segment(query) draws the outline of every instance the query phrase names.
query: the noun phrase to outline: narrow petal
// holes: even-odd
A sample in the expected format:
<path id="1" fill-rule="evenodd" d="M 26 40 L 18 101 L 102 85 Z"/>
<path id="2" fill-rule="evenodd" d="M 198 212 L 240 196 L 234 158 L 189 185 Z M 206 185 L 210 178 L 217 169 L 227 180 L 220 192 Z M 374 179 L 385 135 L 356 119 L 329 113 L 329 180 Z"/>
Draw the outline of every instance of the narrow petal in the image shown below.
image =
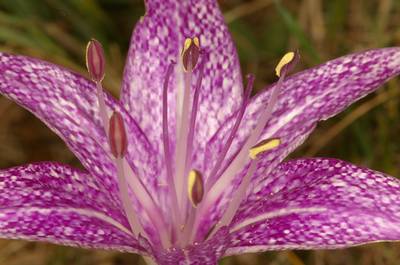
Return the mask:
<path id="1" fill-rule="evenodd" d="M 169 101 L 169 124 L 171 135 L 175 138 L 176 115 L 175 111 L 176 105 L 177 91 L 183 92 L 183 72 L 181 62 L 181 49 L 186 38 L 199 37 L 201 49 L 205 52 L 200 59 L 204 59 L 206 63 L 200 96 L 197 124 L 202 127 L 197 130 L 195 147 L 200 144 L 204 145 L 206 139 L 213 135 L 222 122 L 240 103 L 242 92 L 241 73 L 236 50 L 217 4 L 215 0 L 198 1 L 190 0 L 148 0 L 146 4 L 146 14 L 138 23 L 133 33 L 124 75 L 122 100 L 151 141 L 162 151 L 161 137 L 162 131 L 162 88 L 167 69 L 172 60 L 177 62 L 173 79 L 170 86 Z M 195 70 L 193 85 L 198 74 Z"/>
<path id="2" fill-rule="evenodd" d="M 81 76 L 53 64 L 31 58 L 0 53 L 0 93 L 19 104 L 33 113 L 58 135 L 60 136 L 85 167 L 107 189 L 113 191 L 117 190 L 115 168 L 109 157 L 110 152 L 108 142 L 99 115 L 95 84 Z M 106 102 L 110 111 L 118 110 L 127 124 L 129 148 L 128 156 L 135 167 L 140 167 L 145 172 L 149 170 L 154 163 L 149 162 L 152 156 L 150 155 L 152 148 L 144 135 L 130 116 L 112 97 L 106 94 Z M 146 183 L 151 187 L 156 185 L 154 180 L 143 178 Z M 150 177 L 151 174 L 144 174 Z M 117 194 L 116 191 L 110 194 Z"/>
<path id="3" fill-rule="evenodd" d="M 280 249 L 299 249 L 340 248 L 380 241 L 395 241 L 400 240 L 400 192 L 400 180 L 366 168 L 361 168 L 346 162 L 335 159 L 316 158 L 314 159 L 299 159 L 282 164 L 270 174 L 263 185 L 258 187 L 242 205 L 230 227 L 232 239 L 230 248 L 226 251 L 228 255 L 240 253 Z"/>
<path id="4" fill-rule="evenodd" d="M 271 119 L 268 123 L 260 140 L 268 138 L 279 137 L 283 143 L 287 143 L 287 148 L 292 150 L 297 146 L 291 141 L 302 142 L 290 137 L 297 129 L 305 133 L 296 137 L 305 138 L 309 132 L 303 128 L 321 120 L 325 120 L 337 114 L 354 102 L 374 91 L 392 77 L 399 75 L 400 71 L 400 47 L 373 50 L 345 56 L 331 61 L 311 69 L 306 70 L 287 79 L 278 101 Z M 252 99 L 247 109 L 239 130 L 230 150 L 228 157 L 235 154 L 256 124 L 258 117 L 270 98 L 272 89 L 267 88 Z M 235 114 L 223 124 L 207 145 L 208 149 L 204 159 L 212 162 L 221 150 L 222 145 L 235 121 Z M 276 156 L 287 152 L 287 150 L 275 149 Z M 262 167 L 266 166 L 261 163 Z"/>
<path id="5" fill-rule="evenodd" d="M 78 247 L 112 249 L 141 253 L 145 250 L 140 246 L 130 231 L 128 222 L 121 208 L 120 202 L 115 200 L 109 193 L 103 191 L 91 175 L 64 165 L 45 162 L 46 163 L 31 164 L 0 171 L 0 237 L 4 238 L 34 240 Z"/>

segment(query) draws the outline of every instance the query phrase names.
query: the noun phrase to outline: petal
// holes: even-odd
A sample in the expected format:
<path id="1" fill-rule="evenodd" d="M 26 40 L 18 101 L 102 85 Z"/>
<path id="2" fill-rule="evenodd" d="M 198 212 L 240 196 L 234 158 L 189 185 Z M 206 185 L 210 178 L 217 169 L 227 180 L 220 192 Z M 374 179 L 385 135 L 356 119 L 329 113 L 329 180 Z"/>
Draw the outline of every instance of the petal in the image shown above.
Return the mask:
<path id="1" fill-rule="evenodd" d="M 340 112 L 352 103 L 374 91 L 389 79 L 400 73 L 400 47 L 373 50 L 345 56 L 308 70 L 302 72 L 291 77 L 286 80 L 271 119 L 268 123 L 260 140 L 279 136 L 284 144 L 285 142 L 288 149 L 293 149 L 297 146 L 291 141 L 302 142 L 290 137 L 297 129 L 305 132 L 297 137 L 305 138 L 309 133 L 305 128 L 311 124 L 328 118 Z M 228 154 L 228 158 L 235 154 L 257 123 L 258 117 L 266 105 L 271 95 L 271 87 L 254 97 L 247 109 L 239 130 Z M 208 149 L 204 159 L 212 162 L 222 149 L 222 145 L 234 123 L 235 115 L 233 115 L 216 133 L 207 145 Z M 283 152 L 288 154 L 287 150 L 278 149 L 276 153 L 277 157 Z"/>
<path id="2" fill-rule="evenodd" d="M 257 165 L 257 168 L 253 176 L 255 177 L 260 176 L 260 180 L 264 177 L 291 152 L 306 139 L 309 134 L 315 129 L 315 123 L 307 123 L 309 124 L 304 124 L 298 129 L 293 128 L 293 130 L 283 131 L 282 137 L 286 138 L 286 142 L 282 142 L 280 146 L 264 155 L 260 155 L 260 161 Z M 216 195 L 217 197 L 216 203 L 210 205 L 203 215 L 203 217 L 200 222 L 199 229 L 197 233 L 198 238 L 204 237 L 223 215 L 237 190 L 240 184 L 242 179 L 247 172 L 248 166 L 236 175 L 232 184 L 223 189 L 220 194 Z"/>
<path id="3" fill-rule="evenodd" d="M 157 259 L 157 264 L 162 265 L 174 265 L 178 264 L 197 265 L 216 265 L 219 259 L 223 256 L 230 241 L 230 237 L 229 232 L 227 227 L 223 227 L 218 231 L 217 231 L 213 237 L 203 242 L 188 246 L 183 250 L 174 248 L 167 250 L 162 249 L 158 250 L 153 250 L 156 261 Z"/>
<path id="4" fill-rule="evenodd" d="M 115 178 L 115 166 L 111 163 L 108 143 L 100 120 L 96 92 L 95 84 L 81 76 L 53 64 L 31 58 L 0 53 L 0 93 L 16 102 L 33 113 L 66 142 L 71 151 L 77 156 L 87 170 L 107 189 L 113 191 L 117 189 Z M 106 103 L 111 110 L 115 109 L 119 111 L 127 124 L 129 148 L 128 158 L 133 162 L 133 166 L 140 167 L 146 172 L 153 164 L 149 162 L 152 149 L 144 135 L 126 111 L 110 96 L 106 94 Z M 148 184 L 156 181 L 144 178 L 144 182 Z M 149 173 L 144 175 L 151 176 Z"/>
<path id="5" fill-rule="evenodd" d="M 262 155 L 253 178 L 253 182 L 259 182 L 291 152 L 298 146 L 303 143 L 313 130 L 317 122 L 327 118 L 339 112 L 353 102 L 373 91 L 390 78 L 399 74 L 400 70 L 400 48 L 385 48 L 346 56 L 329 62 L 317 67 L 298 74 L 286 80 L 275 110 L 260 139 L 264 139 L 277 137 L 281 139 L 282 144 L 277 148 Z M 225 165 L 229 162 L 247 138 L 250 132 L 256 125 L 258 117 L 270 98 L 271 88 L 254 97 L 250 105 L 249 105 L 238 132 L 225 161 Z M 200 236 L 206 234 L 210 228 L 222 215 L 248 167 L 246 166 L 242 172 L 238 173 L 231 185 L 224 190 L 219 196 L 218 204 L 212 205 L 202 222 Z M 203 169 L 207 178 L 211 169 L 209 165 L 213 165 L 222 149 L 222 145 L 229 134 L 234 122 L 235 114 L 224 123 L 224 124 L 206 145 Z"/>
<path id="6" fill-rule="evenodd" d="M 147 13 L 138 23 L 133 33 L 124 75 L 122 100 L 134 118 L 139 123 L 152 143 L 162 151 L 161 137 L 162 129 L 162 92 L 165 75 L 168 66 L 172 60 L 178 63 L 175 69 L 175 74 L 170 84 L 169 103 L 169 128 L 173 142 L 175 138 L 177 90 L 182 90 L 182 82 L 183 74 L 180 55 L 185 38 L 198 36 L 202 49 L 207 53 L 203 56 L 206 61 L 203 83 L 201 90 L 197 123 L 202 129 L 197 131 L 195 147 L 199 144 L 204 145 L 206 139 L 213 135 L 222 122 L 237 107 L 242 95 L 242 88 L 240 68 L 236 50 L 217 4 L 215 0 L 198 1 L 190 0 L 148 0 L 146 4 Z M 196 72 L 193 84 L 197 78 Z"/>
<path id="7" fill-rule="evenodd" d="M 218 264 L 218 260 L 223 256 L 231 240 L 228 229 L 227 227 L 223 227 L 210 239 L 206 241 L 193 246 L 189 247 L 188 252 L 188 257 L 191 265 L 202 265 L 204 264 L 209 265 L 213 265 Z"/>
<path id="8" fill-rule="evenodd" d="M 343 161 L 332 159 L 316 158 L 314 159 L 299 159 L 282 164 L 268 176 L 267 180 L 250 195 L 247 201 L 243 202 L 233 222 L 230 227 L 232 239 L 230 247 L 227 251 L 228 255 L 244 252 L 249 252 L 279 249 L 310 249 L 346 247 L 380 241 L 391 241 L 400 240 L 400 203 L 400 180 L 366 168 L 361 168 Z"/>
<path id="9" fill-rule="evenodd" d="M 127 220 L 121 209 L 120 202 L 115 200 L 109 193 L 103 191 L 94 178 L 86 173 L 64 165 L 45 162 L 46 163 L 31 164 L 0 171 L 0 237 L 4 238 L 33 240 L 65 245 L 92 248 L 113 249 L 134 252 L 143 252 L 137 241 L 130 232 Z"/>

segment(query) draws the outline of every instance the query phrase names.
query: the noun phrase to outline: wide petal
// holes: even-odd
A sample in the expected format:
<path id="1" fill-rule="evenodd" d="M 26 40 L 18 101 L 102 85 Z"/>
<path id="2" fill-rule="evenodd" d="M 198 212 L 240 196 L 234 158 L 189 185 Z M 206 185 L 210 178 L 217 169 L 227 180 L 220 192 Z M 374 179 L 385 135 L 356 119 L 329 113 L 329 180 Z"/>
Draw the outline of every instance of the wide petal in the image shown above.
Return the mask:
<path id="1" fill-rule="evenodd" d="M 106 190 L 114 191 L 109 194 L 115 195 L 117 190 L 115 168 L 110 158 L 109 146 L 99 114 L 95 84 L 83 77 L 59 66 L 31 58 L 0 53 L 0 93 L 19 104 L 33 113 L 58 135 L 59 135 L 91 174 L 97 177 L 97 181 L 103 185 Z M 109 111 L 118 110 L 123 117 L 127 125 L 129 146 L 127 155 L 133 166 L 146 173 L 151 171 L 153 165 L 151 152 L 152 148 L 143 133 L 126 111 L 110 95 L 106 94 L 106 101 Z M 143 175 L 143 181 L 151 188 L 156 186 L 156 180 L 150 177 L 156 173 Z"/>
<path id="2" fill-rule="evenodd" d="M 145 251 L 138 243 L 130 231 L 128 222 L 122 210 L 120 202 L 116 200 L 101 188 L 93 177 L 87 173 L 59 164 L 46 162 L 16 167 L 0 171 L 0 238 L 33 240 L 80 247 L 110 249 L 142 253 Z"/>
<path id="3" fill-rule="evenodd" d="M 281 249 L 305 249 L 338 248 L 351 246 L 380 241 L 395 241 L 400 240 L 400 181 L 394 178 L 373 170 L 356 166 L 344 161 L 334 159 L 316 158 L 314 159 L 299 159 L 282 164 L 267 177 L 266 181 L 251 194 L 247 201 L 243 202 L 230 227 L 232 239 L 231 244 L 227 251 L 228 255 L 239 253 Z"/>
<path id="4" fill-rule="evenodd" d="M 141 127 L 154 145 L 162 152 L 161 134 L 162 130 L 162 95 L 163 85 L 168 65 L 173 61 L 178 62 L 169 89 L 169 129 L 172 141 L 175 142 L 176 124 L 176 116 L 180 117 L 180 113 L 176 112 L 177 91 L 183 92 L 183 73 L 180 56 L 185 38 L 199 36 L 201 47 L 205 53 L 201 56 L 205 61 L 203 84 L 201 88 L 195 142 L 194 147 L 205 144 L 206 140 L 212 135 L 231 112 L 236 109 L 241 100 L 242 94 L 242 88 L 240 68 L 236 50 L 221 13 L 215 0 L 196 1 L 192 0 L 147 0 L 146 5 L 146 14 L 137 24 L 132 37 L 124 75 L 122 100 Z M 198 76 L 195 72 L 194 83 Z"/>
<path id="5" fill-rule="evenodd" d="M 374 91 L 392 77 L 399 75 L 400 71 L 400 47 L 373 50 L 349 55 L 328 62 L 316 67 L 301 72 L 287 79 L 281 92 L 271 118 L 267 124 L 260 140 L 273 137 L 280 137 L 286 148 L 277 149 L 266 154 L 271 159 L 263 159 L 259 166 L 265 167 L 267 162 L 279 156 L 283 153 L 288 153 L 288 148 L 292 150 L 299 144 L 303 142 L 291 137 L 296 130 L 304 132 L 296 137 L 305 138 L 310 133 L 305 128 L 321 120 L 325 120 L 337 114 L 354 102 Z M 253 98 L 247 109 L 239 130 L 228 154 L 228 158 L 235 154 L 257 123 L 258 117 L 270 99 L 272 87 L 266 89 Z M 205 158 L 205 164 L 211 164 L 207 161 L 215 161 L 235 120 L 234 114 L 221 127 L 208 143 Z M 271 164 L 271 169 L 277 164 Z"/>

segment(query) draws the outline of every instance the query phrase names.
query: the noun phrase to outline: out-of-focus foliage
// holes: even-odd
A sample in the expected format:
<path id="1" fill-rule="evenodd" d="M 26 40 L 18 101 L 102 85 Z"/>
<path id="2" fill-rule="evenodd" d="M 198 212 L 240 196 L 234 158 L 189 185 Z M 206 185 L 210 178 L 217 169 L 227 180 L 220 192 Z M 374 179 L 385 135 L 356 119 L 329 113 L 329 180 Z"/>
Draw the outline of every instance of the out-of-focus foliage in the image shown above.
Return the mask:
<path id="1" fill-rule="evenodd" d="M 257 75 L 256 88 L 260 89 L 275 80 L 273 69 L 280 56 L 288 50 L 299 48 L 302 55 L 302 60 L 298 70 L 304 69 L 333 58 L 355 51 L 377 47 L 400 45 L 400 0 L 224 0 L 220 3 L 238 48 L 244 73 L 252 72 Z M 42 58 L 71 68 L 86 75 L 84 54 L 87 41 L 93 37 L 101 41 L 106 49 L 108 67 L 105 85 L 114 95 L 118 95 L 126 53 L 133 25 L 145 11 L 141 0 L 0 0 L 0 50 Z M 400 88 L 399 79 L 395 79 L 376 93 L 362 100 L 337 117 L 321 124 L 309 140 L 292 156 L 327 156 L 336 157 L 400 176 Z M 34 117 L 10 101 L 0 97 L 0 167 L 4 168 L 32 161 L 55 160 L 79 166 L 79 163 L 61 141 Z M 322 251 L 281 252 L 249 255 L 225 259 L 221 264 L 320 265 L 398 265 L 400 260 L 400 244 L 383 243 L 343 250 Z M 64 265 L 68 264 L 85 265 L 143 264 L 138 256 L 111 252 L 82 250 L 37 243 L 0 240 L 0 265 Z"/>

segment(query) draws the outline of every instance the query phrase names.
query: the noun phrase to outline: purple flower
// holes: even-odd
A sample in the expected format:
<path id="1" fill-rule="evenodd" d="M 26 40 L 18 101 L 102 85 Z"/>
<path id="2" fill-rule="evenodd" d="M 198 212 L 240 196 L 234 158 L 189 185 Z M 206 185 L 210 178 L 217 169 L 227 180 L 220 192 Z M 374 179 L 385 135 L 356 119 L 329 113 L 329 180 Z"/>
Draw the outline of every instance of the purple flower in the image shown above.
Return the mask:
<path id="1" fill-rule="evenodd" d="M 282 162 L 284 158 L 307 138 L 318 122 L 337 114 L 353 102 L 372 92 L 400 72 L 400 48 L 386 48 L 346 56 L 289 77 L 289 71 L 297 58 L 297 53 L 288 53 L 277 67 L 278 82 L 250 99 L 253 76 L 249 76 L 244 90 L 237 55 L 216 1 L 147 0 L 146 5 L 147 13 L 135 28 L 124 73 L 121 100 L 117 101 L 102 89 L 101 82 L 104 75 L 104 58 L 101 45 L 92 40 L 88 47 L 88 67 L 92 81 L 58 66 L 31 58 L 0 53 L 0 92 L 32 112 L 62 138 L 83 164 L 85 171 L 52 162 L 30 164 L 0 171 L 0 237 L 44 241 L 79 247 L 113 249 L 138 253 L 147 257 L 148 262 L 160 264 L 215 264 L 219 258 L 240 253 L 284 249 L 310 249 L 347 247 L 371 242 L 400 240 L 400 181 L 381 173 L 334 159 L 312 158 Z"/>

